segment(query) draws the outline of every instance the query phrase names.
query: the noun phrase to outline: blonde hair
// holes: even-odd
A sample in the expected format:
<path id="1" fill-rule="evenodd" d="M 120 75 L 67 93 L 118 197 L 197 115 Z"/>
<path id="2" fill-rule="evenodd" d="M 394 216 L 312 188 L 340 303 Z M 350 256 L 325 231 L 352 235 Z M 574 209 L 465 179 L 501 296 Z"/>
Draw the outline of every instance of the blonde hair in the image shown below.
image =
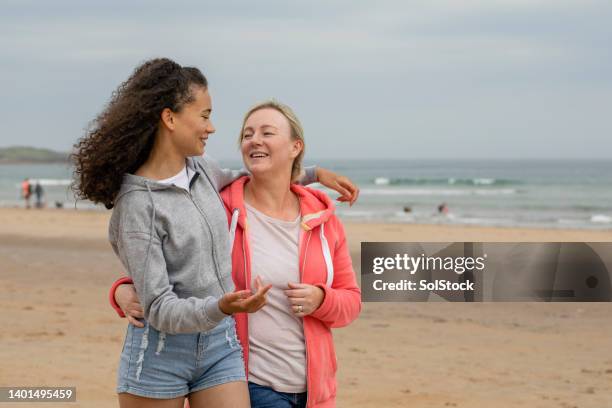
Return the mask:
<path id="1" fill-rule="evenodd" d="M 292 165 L 291 180 L 293 182 L 298 178 L 302 170 L 302 165 L 305 149 L 304 133 L 303 128 L 298 118 L 294 112 L 290 107 L 275 100 L 268 100 L 252 106 L 244 117 L 238 140 L 239 148 L 242 143 L 246 122 L 251 115 L 255 112 L 264 109 L 273 109 L 279 112 L 288 120 L 291 131 L 291 139 L 294 141 L 299 139 L 302 143 L 302 150 L 294 160 Z"/>

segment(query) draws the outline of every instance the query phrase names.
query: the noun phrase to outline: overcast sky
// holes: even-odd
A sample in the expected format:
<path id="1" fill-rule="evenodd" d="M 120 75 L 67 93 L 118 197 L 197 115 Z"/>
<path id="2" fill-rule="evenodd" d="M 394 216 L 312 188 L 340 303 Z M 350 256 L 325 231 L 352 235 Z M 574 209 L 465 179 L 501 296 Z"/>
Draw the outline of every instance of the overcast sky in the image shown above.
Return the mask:
<path id="1" fill-rule="evenodd" d="M 244 112 L 255 102 L 273 97 L 293 107 L 305 127 L 308 158 L 587 158 L 612 158 L 612 1 L 515 0 L 327 1 L 288 2 L 284 1 L 163 2 L 145 1 L 1 1 L 0 30 L 1 146 L 30 145 L 68 151 L 120 82 L 127 78 L 137 64 L 151 57 L 167 56 L 182 64 L 198 66 L 209 79 L 213 105 L 213 120 L 218 130 L 206 149 L 217 158 L 238 158 L 235 141 Z"/>

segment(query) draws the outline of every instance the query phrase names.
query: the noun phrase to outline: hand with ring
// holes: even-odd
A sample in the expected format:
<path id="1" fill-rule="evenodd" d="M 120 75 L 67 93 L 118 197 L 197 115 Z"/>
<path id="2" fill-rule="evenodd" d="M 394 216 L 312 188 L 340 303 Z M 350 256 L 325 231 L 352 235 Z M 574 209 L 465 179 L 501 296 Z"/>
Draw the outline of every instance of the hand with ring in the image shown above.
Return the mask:
<path id="1" fill-rule="evenodd" d="M 324 299 L 324 291 L 320 288 L 313 285 L 301 283 L 290 283 L 288 283 L 288 289 L 284 291 L 287 297 L 292 310 L 296 317 L 303 317 L 312 313 L 319 308 Z"/>

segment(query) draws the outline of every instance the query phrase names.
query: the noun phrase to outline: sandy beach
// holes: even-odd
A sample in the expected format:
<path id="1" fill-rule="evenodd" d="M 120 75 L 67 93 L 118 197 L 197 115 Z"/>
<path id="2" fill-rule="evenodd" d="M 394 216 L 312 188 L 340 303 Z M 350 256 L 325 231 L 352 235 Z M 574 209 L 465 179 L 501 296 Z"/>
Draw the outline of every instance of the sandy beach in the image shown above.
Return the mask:
<path id="1" fill-rule="evenodd" d="M 362 314 L 354 324 L 334 332 L 339 364 L 338 407 L 551 407 L 610 408 L 612 403 L 612 306 L 608 303 L 492 303 L 470 304 L 431 303 L 364 304 Z M 122 268 L 107 242 L 106 233 L 110 212 L 51 210 L 0 209 L 0 305 L 2 312 L 0 339 L 0 386 L 76 386 L 78 403 L 48 405 L 56 407 L 116 407 L 115 377 L 126 324 L 108 305 L 107 292 L 111 283 L 121 275 Z M 360 241 L 496 241 L 500 242 L 555 241 L 612 241 L 612 231 L 599 231 L 384 224 L 346 224 L 355 270 L 359 273 Z"/>

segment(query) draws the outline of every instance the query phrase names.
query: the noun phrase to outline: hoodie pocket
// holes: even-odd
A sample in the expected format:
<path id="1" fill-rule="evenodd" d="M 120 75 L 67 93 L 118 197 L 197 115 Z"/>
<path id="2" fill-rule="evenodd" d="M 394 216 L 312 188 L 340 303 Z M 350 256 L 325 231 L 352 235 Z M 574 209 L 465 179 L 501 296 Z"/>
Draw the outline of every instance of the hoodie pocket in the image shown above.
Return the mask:
<path id="1" fill-rule="evenodd" d="M 337 367 L 333 339 L 330 332 L 325 334 L 321 334 L 322 337 L 320 345 L 322 367 L 321 365 L 319 375 L 315 375 L 318 380 L 317 395 L 313 395 L 317 403 L 323 403 L 336 395 L 336 373 Z"/>

